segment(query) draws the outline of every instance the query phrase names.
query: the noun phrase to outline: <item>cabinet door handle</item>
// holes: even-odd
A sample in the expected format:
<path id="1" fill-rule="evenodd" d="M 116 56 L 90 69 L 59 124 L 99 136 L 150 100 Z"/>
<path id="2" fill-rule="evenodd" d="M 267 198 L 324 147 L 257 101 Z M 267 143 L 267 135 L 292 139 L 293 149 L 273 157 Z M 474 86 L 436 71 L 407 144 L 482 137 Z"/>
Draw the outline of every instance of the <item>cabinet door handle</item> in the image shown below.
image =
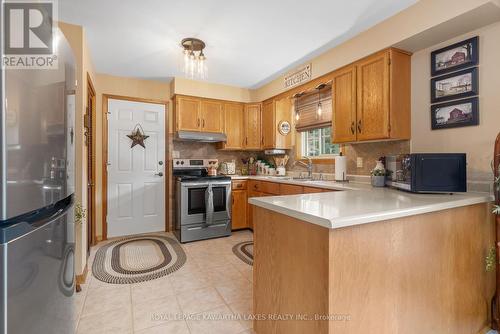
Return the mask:
<path id="1" fill-rule="evenodd" d="M 198 117 L 197 122 L 197 127 L 200 127 L 200 120 Z"/>
<path id="2" fill-rule="evenodd" d="M 358 132 L 361 133 L 362 131 L 362 121 L 360 120 L 359 119 L 358 124 L 357 129 L 358 127 Z"/>
<path id="3" fill-rule="evenodd" d="M 248 145 L 248 137 L 246 137 L 245 140 L 245 145 Z"/>
<path id="4" fill-rule="evenodd" d="M 206 120 L 202 119 L 202 128 L 206 127 L 205 126 L 205 121 Z"/>
<path id="5" fill-rule="evenodd" d="M 351 128 L 351 132 L 354 136 L 355 132 L 355 123 L 354 120 L 351 124 L 350 130 Z"/>

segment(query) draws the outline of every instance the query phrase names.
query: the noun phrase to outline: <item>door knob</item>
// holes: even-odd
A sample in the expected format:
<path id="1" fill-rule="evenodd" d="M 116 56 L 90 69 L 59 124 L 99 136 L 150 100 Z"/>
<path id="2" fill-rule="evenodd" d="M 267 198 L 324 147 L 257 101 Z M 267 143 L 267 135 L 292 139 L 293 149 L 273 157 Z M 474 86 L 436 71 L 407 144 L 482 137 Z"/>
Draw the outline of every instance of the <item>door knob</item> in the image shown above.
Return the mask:
<path id="1" fill-rule="evenodd" d="M 163 176 L 163 173 L 161 172 L 157 173 L 154 174 L 161 177 Z"/>
<path id="2" fill-rule="evenodd" d="M 159 161 L 158 163 L 160 166 L 163 165 L 163 161 Z"/>

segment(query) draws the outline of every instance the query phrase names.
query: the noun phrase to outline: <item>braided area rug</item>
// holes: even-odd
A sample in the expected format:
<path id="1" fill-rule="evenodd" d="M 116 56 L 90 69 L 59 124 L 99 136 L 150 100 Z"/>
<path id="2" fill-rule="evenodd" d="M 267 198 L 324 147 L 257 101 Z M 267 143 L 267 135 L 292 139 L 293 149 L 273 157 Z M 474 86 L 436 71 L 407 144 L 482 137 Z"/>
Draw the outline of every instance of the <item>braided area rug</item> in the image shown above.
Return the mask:
<path id="1" fill-rule="evenodd" d="M 137 283 L 156 279 L 172 273 L 181 268 L 186 263 L 186 254 L 176 239 L 162 235 L 141 235 L 123 238 L 111 242 L 103 246 L 97 250 L 92 267 L 92 272 L 95 277 L 101 281 L 114 284 L 126 284 Z"/>
<path id="2" fill-rule="evenodd" d="M 247 264 L 253 266 L 253 241 L 245 241 L 237 244 L 233 246 L 232 250 L 235 255 L 241 260 Z"/>

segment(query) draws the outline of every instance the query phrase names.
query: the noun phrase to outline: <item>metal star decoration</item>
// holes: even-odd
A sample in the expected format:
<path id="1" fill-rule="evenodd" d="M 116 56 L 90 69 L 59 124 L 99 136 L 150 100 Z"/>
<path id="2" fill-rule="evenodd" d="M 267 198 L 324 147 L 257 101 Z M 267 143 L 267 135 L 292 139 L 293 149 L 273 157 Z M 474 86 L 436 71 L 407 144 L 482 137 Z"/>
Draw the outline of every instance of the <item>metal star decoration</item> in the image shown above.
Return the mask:
<path id="1" fill-rule="evenodd" d="M 144 135 L 138 127 L 135 131 L 136 132 L 133 131 L 131 135 L 127 135 L 132 141 L 131 148 L 132 148 L 137 145 L 139 145 L 145 148 L 144 140 L 148 138 L 150 136 Z"/>

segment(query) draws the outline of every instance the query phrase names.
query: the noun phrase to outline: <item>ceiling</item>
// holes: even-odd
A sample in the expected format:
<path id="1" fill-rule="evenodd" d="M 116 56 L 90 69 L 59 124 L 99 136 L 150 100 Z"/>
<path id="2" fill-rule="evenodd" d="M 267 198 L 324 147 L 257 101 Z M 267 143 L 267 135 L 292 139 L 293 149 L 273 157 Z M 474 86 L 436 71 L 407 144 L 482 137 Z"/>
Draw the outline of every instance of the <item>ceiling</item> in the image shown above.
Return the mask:
<path id="1" fill-rule="evenodd" d="M 84 26 L 93 62 L 97 72 L 120 76 L 160 80 L 169 80 L 173 77 L 182 75 L 182 50 L 180 46 L 181 38 L 196 37 L 205 41 L 208 70 L 207 81 L 247 88 L 259 87 L 298 65 L 333 47 L 417 2 L 417 0 L 319 0 L 312 2 L 293 0 L 257 0 L 249 1 L 227 0 L 85 0 L 61 0 L 59 16 L 62 21 Z"/>

